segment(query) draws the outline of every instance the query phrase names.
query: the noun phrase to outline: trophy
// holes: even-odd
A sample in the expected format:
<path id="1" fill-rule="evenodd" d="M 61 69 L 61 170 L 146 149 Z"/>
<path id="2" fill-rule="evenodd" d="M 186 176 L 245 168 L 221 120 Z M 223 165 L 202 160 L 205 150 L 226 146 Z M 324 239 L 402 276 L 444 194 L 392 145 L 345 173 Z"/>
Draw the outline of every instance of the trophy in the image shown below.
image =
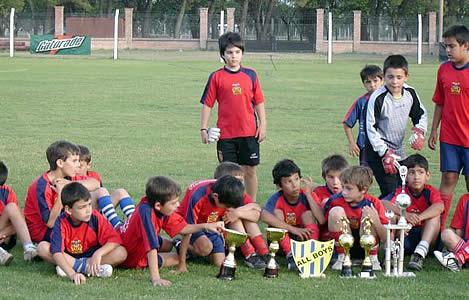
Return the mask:
<path id="1" fill-rule="evenodd" d="M 342 224 L 341 229 L 342 233 L 339 237 L 339 242 L 340 246 L 344 249 L 344 261 L 342 267 L 340 278 L 347 278 L 354 277 L 352 268 L 352 264 L 350 256 L 350 248 L 353 247 L 354 239 L 353 235 L 348 232 L 348 227 L 349 221 L 346 217 L 342 217 L 341 220 Z"/>
<path id="2" fill-rule="evenodd" d="M 278 277 L 278 266 L 275 260 L 275 256 L 279 249 L 279 241 L 284 240 L 287 230 L 283 229 L 273 228 L 266 228 L 267 238 L 270 242 L 269 248 L 270 254 L 270 258 L 265 268 L 264 275 L 265 277 L 274 278 Z"/>
<path id="3" fill-rule="evenodd" d="M 236 266 L 234 254 L 236 247 L 238 247 L 245 243 L 248 236 L 244 233 L 229 229 L 225 229 L 223 236 L 224 236 L 225 242 L 229 247 L 229 253 L 225 259 L 220 269 L 220 273 L 217 276 L 218 279 L 225 280 L 231 280 L 235 279 L 235 272 Z"/>
<path id="4" fill-rule="evenodd" d="M 372 221 L 370 216 L 366 216 L 362 221 L 364 224 L 364 234 L 360 237 L 360 243 L 361 247 L 365 249 L 365 257 L 363 261 L 361 270 L 360 275 L 361 278 L 367 278 L 372 279 L 376 277 L 373 270 L 371 261 L 370 256 L 370 252 L 371 248 L 375 245 L 376 241 L 375 237 L 371 233 L 371 229 Z"/>
<path id="5" fill-rule="evenodd" d="M 400 209 L 400 217 L 398 223 L 398 225 L 406 226 L 407 222 L 405 218 L 405 213 L 406 209 L 410 206 L 411 202 L 411 200 L 410 196 L 405 193 L 405 184 L 408 170 L 406 166 L 400 166 L 399 170 L 401 179 L 402 179 L 402 191 L 396 198 L 396 203 L 399 205 Z"/>

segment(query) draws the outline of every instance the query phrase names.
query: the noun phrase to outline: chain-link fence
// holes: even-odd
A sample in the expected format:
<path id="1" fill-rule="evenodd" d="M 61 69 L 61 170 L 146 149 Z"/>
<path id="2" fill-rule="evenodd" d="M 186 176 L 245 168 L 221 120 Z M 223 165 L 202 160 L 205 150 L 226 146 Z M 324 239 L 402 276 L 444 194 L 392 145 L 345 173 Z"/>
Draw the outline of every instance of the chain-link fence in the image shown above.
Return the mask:
<path id="1" fill-rule="evenodd" d="M 136 38 L 145 38 L 168 39 L 195 39 L 199 38 L 199 14 L 185 14 L 181 20 L 178 20 L 178 15 L 158 14 L 147 14 L 144 12 L 134 12 L 133 17 L 133 36 Z"/>
<path id="2" fill-rule="evenodd" d="M 18 38 L 28 38 L 32 35 L 37 35 L 54 34 L 55 22 L 53 11 L 48 13 L 44 12 L 33 14 L 29 12 L 25 13 L 21 13 L 15 14 L 15 18 L 14 23 L 15 25 L 14 36 Z M 8 37 L 10 33 L 10 15 L 6 16 L 0 16 L 0 37 Z"/>
<path id="3" fill-rule="evenodd" d="M 418 38 L 418 15 L 410 17 L 397 17 L 393 18 L 387 17 L 372 17 L 362 16 L 361 25 L 361 40 L 366 41 L 394 41 L 417 42 Z M 422 39 L 424 42 L 428 42 L 428 33 L 429 29 L 428 26 L 428 15 L 422 15 Z"/>
<path id="4" fill-rule="evenodd" d="M 332 14 L 332 40 L 342 40 L 349 41 L 353 40 L 353 15 L 336 15 Z M 329 18 L 328 13 L 325 13 L 324 18 L 324 27 L 323 36 L 324 40 L 328 40 L 328 34 Z"/>

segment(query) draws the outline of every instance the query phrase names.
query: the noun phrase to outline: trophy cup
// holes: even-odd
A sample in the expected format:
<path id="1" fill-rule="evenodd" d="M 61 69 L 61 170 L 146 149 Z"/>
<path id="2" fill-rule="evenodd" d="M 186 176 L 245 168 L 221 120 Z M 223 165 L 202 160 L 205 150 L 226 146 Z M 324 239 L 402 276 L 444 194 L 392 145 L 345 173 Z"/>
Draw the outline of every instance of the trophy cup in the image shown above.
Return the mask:
<path id="1" fill-rule="evenodd" d="M 269 248 L 270 254 L 270 258 L 265 268 L 264 276 L 270 278 L 274 278 L 278 277 L 278 266 L 275 260 L 275 256 L 279 249 L 279 242 L 286 237 L 287 230 L 283 229 L 273 228 L 266 228 L 267 238 L 270 242 Z"/>
<path id="2" fill-rule="evenodd" d="M 225 229 L 224 234 L 225 243 L 229 246 L 229 253 L 225 259 L 220 269 L 220 273 L 217 276 L 218 279 L 225 280 L 235 280 L 235 272 L 236 266 L 234 254 L 236 247 L 238 247 L 245 243 L 248 236 L 244 233 L 229 229 Z"/>
<path id="3" fill-rule="evenodd" d="M 372 267 L 372 263 L 370 257 L 370 252 L 371 248 L 375 245 L 376 241 L 375 237 L 371 233 L 371 229 L 372 221 L 370 216 L 366 216 L 362 221 L 364 224 L 364 233 L 360 239 L 360 243 L 361 247 L 365 249 L 365 257 L 363 261 L 361 270 L 360 275 L 361 278 L 367 278 L 371 279 L 376 278 Z"/>
<path id="4" fill-rule="evenodd" d="M 344 261 L 342 267 L 340 278 L 349 278 L 354 277 L 352 268 L 352 264 L 350 256 L 350 248 L 353 247 L 354 239 L 353 235 L 348 232 L 348 227 L 349 221 L 346 217 L 342 217 L 341 220 L 342 224 L 341 229 L 342 233 L 339 237 L 339 242 L 340 246 L 344 249 Z"/>

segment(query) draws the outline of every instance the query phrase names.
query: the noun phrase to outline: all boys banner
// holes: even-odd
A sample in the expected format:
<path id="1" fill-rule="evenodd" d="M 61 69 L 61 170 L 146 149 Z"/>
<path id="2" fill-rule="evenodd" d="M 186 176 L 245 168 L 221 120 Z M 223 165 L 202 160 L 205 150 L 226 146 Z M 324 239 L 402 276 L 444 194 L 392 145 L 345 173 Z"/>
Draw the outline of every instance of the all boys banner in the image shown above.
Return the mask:
<path id="1" fill-rule="evenodd" d="M 89 55 L 91 52 L 91 38 L 89 35 L 85 36 L 76 36 L 62 35 L 58 36 L 48 35 L 31 35 L 30 44 L 30 53 L 35 54 L 39 53 L 44 54 L 48 53 L 52 55 L 58 54 L 65 55 Z"/>
<path id="2" fill-rule="evenodd" d="M 334 247 L 334 239 L 326 242 L 322 242 L 314 240 L 310 240 L 303 242 L 296 241 L 291 238 L 291 247 L 294 260 L 301 274 L 299 275 L 303 278 L 314 277 L 320 277 L 321 275 L 326 269 L 330 262 L 332 255 Z"/>

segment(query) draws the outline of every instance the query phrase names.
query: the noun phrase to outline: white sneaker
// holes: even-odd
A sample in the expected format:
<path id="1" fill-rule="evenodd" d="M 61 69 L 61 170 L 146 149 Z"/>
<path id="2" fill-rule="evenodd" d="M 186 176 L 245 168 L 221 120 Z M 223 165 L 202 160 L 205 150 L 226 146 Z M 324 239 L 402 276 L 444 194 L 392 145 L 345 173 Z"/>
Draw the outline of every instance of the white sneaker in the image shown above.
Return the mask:
<path id="1" fill-rule="evenodd" d="M 63 277 L 67 277 L 67 275 L 60 266 L 57 265 L 56 268 L 56 272 L 58 276 Z"/>
<path id="2" fill-rule="evenodd" d="M 24 249 L 23 254 L 24 260 L 29 262 L 30 261 L 37 256 L 37 248 L 34 244 L 30 244 Z"/>
<path id="3" fill-rule="evenodd" d="M 370 258 L 372 263 L 372 267 L 373 271 L 381 271 L 382 269 L 380 265 L 379 258 L 378 260 L 378 255 L 370 255 Z"/>
<path id="4" fill-rule="evenodd" d="M 433 253 L 440 263 L 445 267 L 454 272 L 459 272 L 461 269 L 459 262 L 456 258 L 454 254 L 455 253 L 449 252 L 443 253 L 439 251 L 434 251 Z"/>
<path id="5" fill-rule="evenodd" d="M 99 269 L 96 275 L 96 277 L 105 278 L 112 276 L 112 273 L 113 269 L 111 265 L 107 264 L 102 264 Z"/>
<path id="6" fill-rule="evenodd" d="M 8 266 L 11 262 L 13 259 L 13 255 L 8 252 L 7 251 L 0 247 L 0 265 L 3 265 Z"/>
<path id="7" fill-rule="evenodd" d="M 342 270 L 343 263 L 345 258 L 345 256 L 342 252 L 342 254 L 338 254 L 338 256 L 336 262 L 332 265 L 332 269 L 335 270 Z"/>

